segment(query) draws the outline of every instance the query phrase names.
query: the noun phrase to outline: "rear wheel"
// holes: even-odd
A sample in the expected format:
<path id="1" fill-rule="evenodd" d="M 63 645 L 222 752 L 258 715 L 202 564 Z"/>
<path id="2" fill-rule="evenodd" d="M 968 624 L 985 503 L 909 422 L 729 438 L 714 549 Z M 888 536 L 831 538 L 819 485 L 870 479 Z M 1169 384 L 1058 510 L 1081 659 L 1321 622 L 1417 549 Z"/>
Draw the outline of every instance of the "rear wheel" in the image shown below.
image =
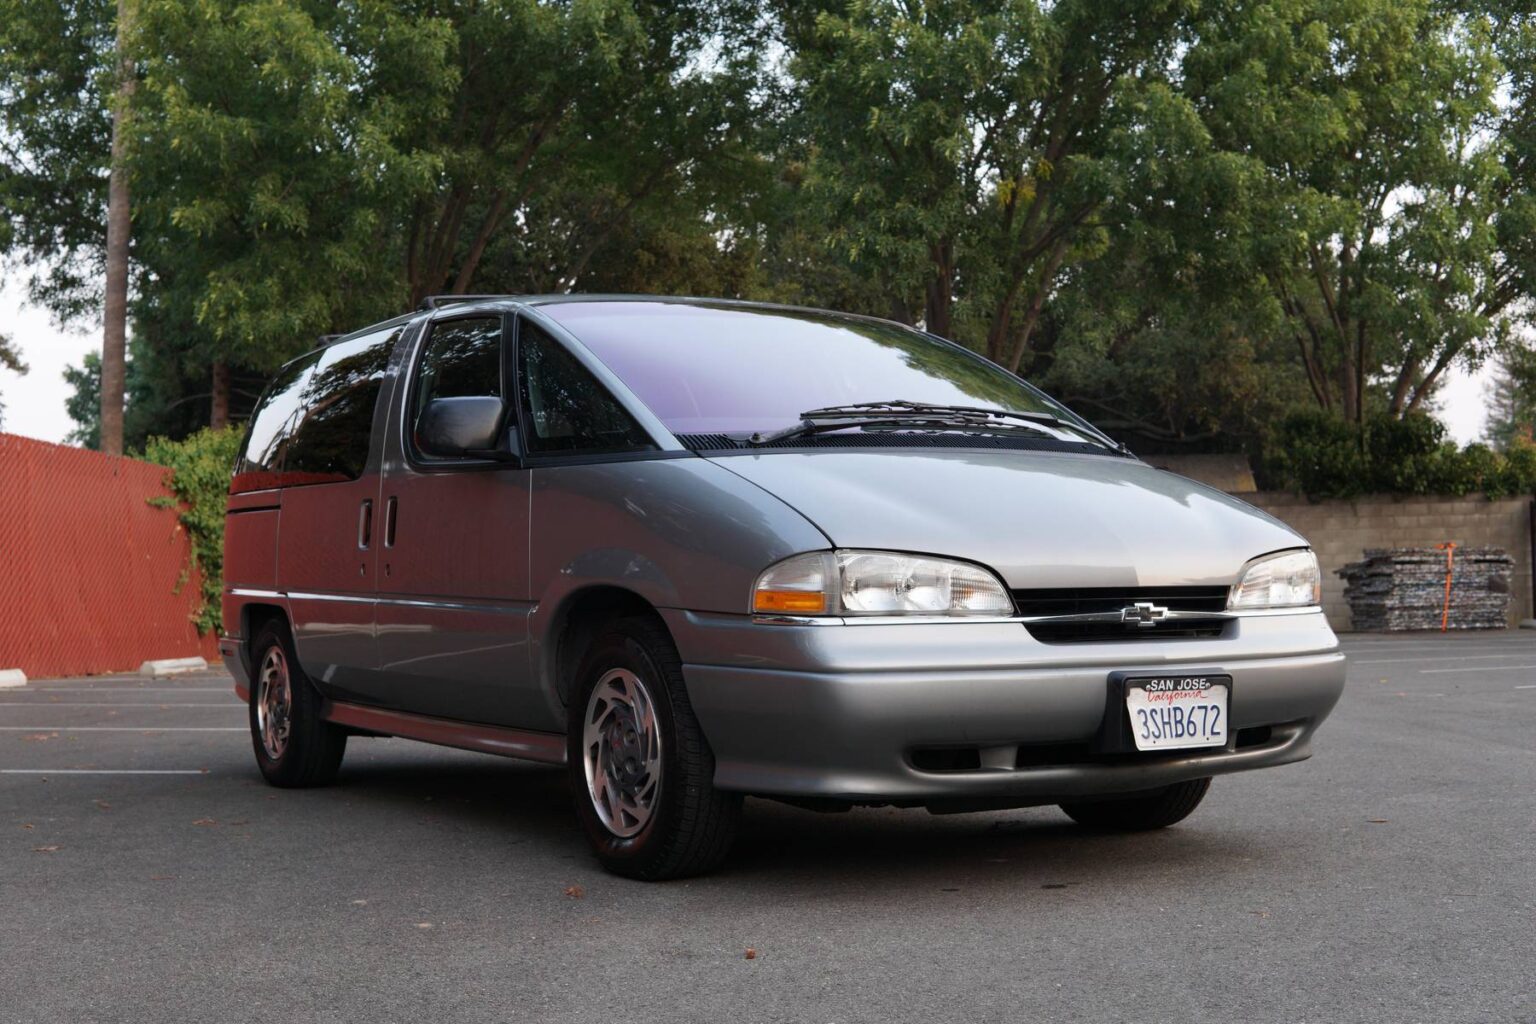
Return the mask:
<path id="1" fill-rule="evenodd" d="M 1086 827 L 1107 831 L 1144 831 L 1167 827 L 1184 819 L 1199 805 L 1209 788 L 1210 778 L 1201 778 L 1119 798 L 1060 804 L 1061 809 L 1075 821 Z"/>
<path id="2" fill-rule="evenodd" d="M 582 660 L 571 696 L 568 738 L 568 767 L 577 814 L 601 864 L 616 874 L 650 881 L 698 875 L 716 867 L 727 855 L 739 820 L 742 798 L 713 787 L 714 757 L 693 713 L 683 681 L 680 659 L 667 631 L 654 619 L 638 617 L 616 621 L 599 634 Z"/>
<path id="3" fill-rule="evenodd" d="M 252 682 L 249 720 L 256 761 L 267 782 L 278 787 L 297 788 L 327 785 L 335 779 L 345 751 L 346 732 L 321 718 L 321 697 L 299 665 L 289 633 L 280 622 L 272 622 L 260 628 L 251 651 L 255 672 Z"/>

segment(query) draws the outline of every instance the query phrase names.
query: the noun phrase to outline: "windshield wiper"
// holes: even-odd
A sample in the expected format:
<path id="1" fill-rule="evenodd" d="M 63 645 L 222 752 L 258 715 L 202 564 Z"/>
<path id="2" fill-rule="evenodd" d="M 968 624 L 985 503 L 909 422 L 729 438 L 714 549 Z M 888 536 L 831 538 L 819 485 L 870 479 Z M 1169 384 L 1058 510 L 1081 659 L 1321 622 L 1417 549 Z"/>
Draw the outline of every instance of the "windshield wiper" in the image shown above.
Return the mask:
<path id="1" fill-rule="evenodd" d="M 760 446 L 792 438 L 851 428 L 962 430 L 1004 434 L 1017 433 L 1049 433 L 1049 428 L 1064 429 L 1078 434 L 1095 443 L 1129 455 L 1128 449 L 1098 432 L 1048 413 L 990 409 L 979 407 L 919 403 L 905 400 L 896 400 L 826 407 L 803 412 L 797 424 L 767 433 L 755 433 L 748 438 L 749 445 Z"/>

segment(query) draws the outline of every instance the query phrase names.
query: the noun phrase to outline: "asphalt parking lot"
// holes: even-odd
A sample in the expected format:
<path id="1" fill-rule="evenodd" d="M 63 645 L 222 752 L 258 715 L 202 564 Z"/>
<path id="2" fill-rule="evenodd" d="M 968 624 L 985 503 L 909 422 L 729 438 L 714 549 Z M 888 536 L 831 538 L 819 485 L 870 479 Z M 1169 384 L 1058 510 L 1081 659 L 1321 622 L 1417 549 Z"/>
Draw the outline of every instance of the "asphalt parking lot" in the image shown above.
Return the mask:
<path id="1" fill-rule="evenodd" d="M 561 771 L 392 740 L 353 740 L 337 787 L 306 792 L 267 789 L 252 763 L 243 711 L 222 673 L 153 681 L 119 677 L 43 682 L 0 693 L 0 1021 L 1028 1021 L 1427 1022 L 1536 1021 L 1536 633 L 1349 637 L 1350 686 L 1308 763 L 1218 780 L 1194 817 L 1169 831 L 1125 838 L 1086 835 L 1053 808 L 945 817 L 889 808 L 827 816 L 751 800 L 744 838 L 724 871 L 705 879 L 649 886 L 606 876 L 595 867 L 574 824 Z"/>

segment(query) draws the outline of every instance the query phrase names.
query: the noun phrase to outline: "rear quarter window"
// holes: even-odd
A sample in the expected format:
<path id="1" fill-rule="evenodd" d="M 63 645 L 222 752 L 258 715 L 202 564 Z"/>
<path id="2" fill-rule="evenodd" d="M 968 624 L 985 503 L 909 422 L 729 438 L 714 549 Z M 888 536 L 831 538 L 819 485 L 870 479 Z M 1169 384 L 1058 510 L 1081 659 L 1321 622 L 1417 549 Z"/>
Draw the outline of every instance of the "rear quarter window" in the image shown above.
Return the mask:
<path id="1" fill-rule="evenodd" d="M 232 491 L 356 480 L 368 462 L 374 414 L 389 358 L 404 328 L 393 328 L 329 346 L 287 365 L 270 387 L 252 419 L 245 450 L 237 464 Z"/>

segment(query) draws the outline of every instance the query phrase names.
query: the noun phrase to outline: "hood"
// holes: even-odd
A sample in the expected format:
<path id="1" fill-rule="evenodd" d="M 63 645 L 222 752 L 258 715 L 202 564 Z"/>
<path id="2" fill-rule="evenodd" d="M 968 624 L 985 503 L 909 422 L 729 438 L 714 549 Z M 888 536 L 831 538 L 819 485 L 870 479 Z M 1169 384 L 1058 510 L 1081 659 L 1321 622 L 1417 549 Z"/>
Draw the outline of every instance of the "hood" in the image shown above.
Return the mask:
<path id="1" fill-rule="evenodd" d="M 1036 452 L 910 449 L 901 451 L 816 451 L 733 455 L 712 460 L 790 504 L 822 530 L 837 547 L 883 549 L 957 557 L 990 566 L 1012 588 L 1113 587 L 1231 584 L 1246 561 L 1272 551 L 1306 545 L 1306 541 L 1277 519 L 1222 492 L 1127 458 Z"/>

